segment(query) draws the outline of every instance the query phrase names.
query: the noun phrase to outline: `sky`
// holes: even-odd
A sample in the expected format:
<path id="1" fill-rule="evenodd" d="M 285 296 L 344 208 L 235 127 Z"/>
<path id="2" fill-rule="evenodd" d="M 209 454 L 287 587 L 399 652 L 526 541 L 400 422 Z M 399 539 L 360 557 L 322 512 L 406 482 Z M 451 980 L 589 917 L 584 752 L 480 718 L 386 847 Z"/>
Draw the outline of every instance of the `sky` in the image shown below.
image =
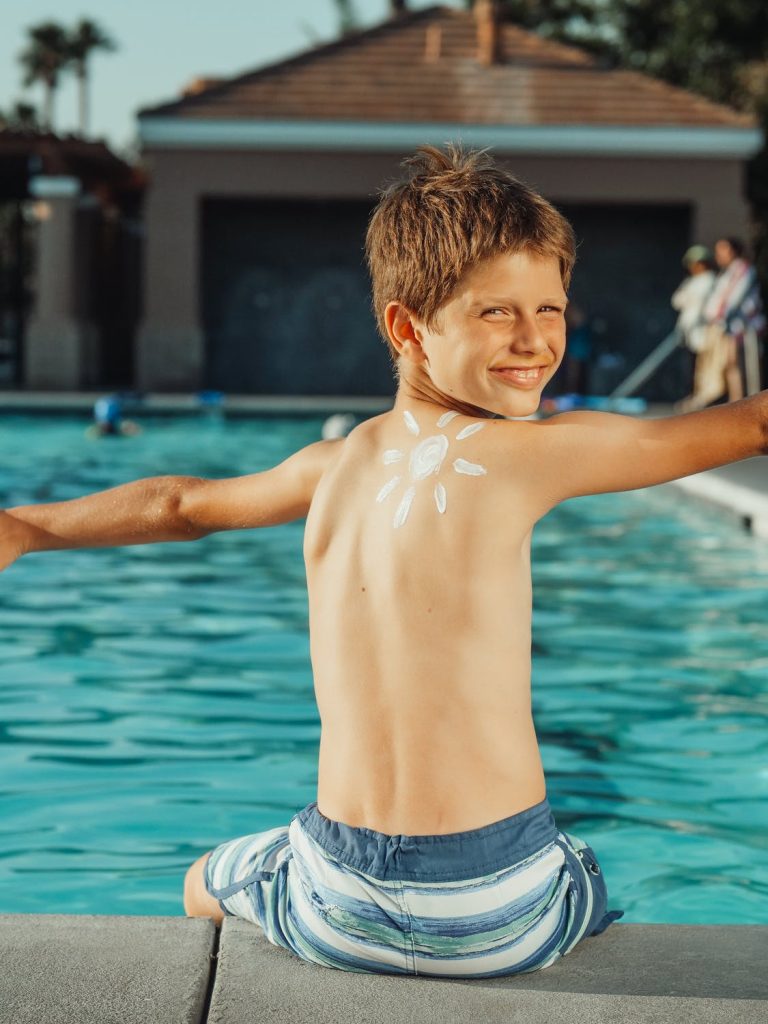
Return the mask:
<path id="1" fill-rule="evenodd" d="M 120 153 L 130 153 L 136 141 L 136 110 L 176 98 L 183 86 L 198 76 L 232 76 L 293 54 L 337 36 L 338 16 L 334 0 L 225 0 L 196 4 L 186 0 L 0 0 L 0 110 L 20 99 L 42 107 L 42 87 L 23 89 L 18 54 L 25 45 L 27 27 L 51 20 L 72 28 L 82 16 L 96 21 L 119 45 L 114 53 L 96 52 L 91 61 L 91 135 L 104 139 Z M 66 76 L 56 94 L 54 124 L 60 134 L 77 128 L 77 95 L 74 77 Z M 389 0 L 351 0 L 360 27 L 372 26 L 388 16 Z M 435 0 L 409 0 L 413 11 L 434 5 Z M 464 7 L 462 0 L 441 0 L 445 6 Z"/>

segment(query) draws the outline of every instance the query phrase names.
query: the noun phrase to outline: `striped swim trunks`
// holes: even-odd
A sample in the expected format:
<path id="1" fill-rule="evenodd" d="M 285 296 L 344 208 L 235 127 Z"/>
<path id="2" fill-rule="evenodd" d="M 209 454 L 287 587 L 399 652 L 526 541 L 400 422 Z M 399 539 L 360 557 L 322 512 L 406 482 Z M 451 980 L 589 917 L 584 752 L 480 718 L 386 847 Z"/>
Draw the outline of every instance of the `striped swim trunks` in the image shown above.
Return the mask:
<path id="1" fill-rule="evenodd" d="M 236 839 L 216 847 L 205 866 L 205 885 L 227 914 L 259 924 L 269 942 L 290 950 L 306 961 L 350 972 L 481 978 L 533 971 L 548 967 L 571 950 L 584 937 L 604 931 L 624 911 L 608 911 L 605 881 L 593 850 L 586 843 L 557 829 L 547 799 L 527 810 L 476 830 L 436 835 L 389 835 L 327 819 L 313 802 L 294 816 L 289 825 Z"/>

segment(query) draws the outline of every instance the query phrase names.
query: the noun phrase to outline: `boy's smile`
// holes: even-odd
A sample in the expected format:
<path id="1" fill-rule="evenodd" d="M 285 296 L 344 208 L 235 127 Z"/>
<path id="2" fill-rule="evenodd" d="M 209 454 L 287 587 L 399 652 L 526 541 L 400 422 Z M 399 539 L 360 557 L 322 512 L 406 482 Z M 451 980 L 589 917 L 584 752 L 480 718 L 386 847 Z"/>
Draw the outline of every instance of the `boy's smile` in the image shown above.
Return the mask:
<path id="1" fill-rule="evenodd" d="M 558 260 L 523 251 L 499 255 L 476 265 L 464 275 L 448 303 L 440 309 L 431 329 L 398 304 L 389 317 L 392 329 L 399 343 L 401 391 L 404 397 L 425 399 L 467 411 L 468 407 L 512 417 L 528 416 L 538 409 L 542 389 L 558 369 L 565 351 L 565 309 L 568 301 L 563 288 Z"/>

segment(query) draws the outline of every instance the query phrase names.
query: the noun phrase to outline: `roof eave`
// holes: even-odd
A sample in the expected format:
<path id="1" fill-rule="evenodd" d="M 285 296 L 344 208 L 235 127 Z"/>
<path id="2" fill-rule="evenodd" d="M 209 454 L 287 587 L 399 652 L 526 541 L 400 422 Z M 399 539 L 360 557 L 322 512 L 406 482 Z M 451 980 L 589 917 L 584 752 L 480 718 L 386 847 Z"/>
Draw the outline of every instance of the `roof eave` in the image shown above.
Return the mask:
<path id="1" fill-rule="evenodd" d="M 428 143 L 441 145 L 449 141 L 460 141 L 469 146 L 491 147 L 508 152 L 550 155 L 587 155 L 745 159 L 754 155 L 764 143 L 760 129 L 740 126 L 632 125 L 493 125 L 438 123 L 418 123 L 179 118 L 151 116 L 139 118 L 139 139 L 145 149 L 273 149 L 280 150 L 397 152 Z"/>

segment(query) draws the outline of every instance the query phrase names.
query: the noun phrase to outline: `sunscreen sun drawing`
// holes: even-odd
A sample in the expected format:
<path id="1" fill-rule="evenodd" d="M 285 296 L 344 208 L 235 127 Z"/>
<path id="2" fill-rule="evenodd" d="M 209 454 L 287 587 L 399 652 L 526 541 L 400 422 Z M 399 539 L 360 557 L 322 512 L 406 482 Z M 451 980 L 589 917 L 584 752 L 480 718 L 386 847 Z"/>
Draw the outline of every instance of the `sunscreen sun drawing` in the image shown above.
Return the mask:
<path id="1" fill-rule="evenodd" d="M 396 508 L 393 519 L 394 529 L 402 527 L 406 521 L 416 494 L 416 483 L 439 473 L 447 455 L 450 441 L 446 434 L 440 433 L 425 438 L 415 444 L 410 453 L 408 461 L 409 483 Z M 454 472 L 464 475 L 475 476 L 485 475 L 487 471 L 482 465 L 457 457 L 452 464 Z M 447 506 L 447 493 L 444 484 L 437 481 L 432 492 L 438 513 L 444 514 Z M 379 503 L 383 503 L 402 481 L 402 475 L 395 475 L 382 486 L 375 499 Z M 399 449 L 387 449 L 383 455 L 384 466 L 403 462 L 407 453 Z M 476 422 L 465 427 L 457 433 L 455 440 L 460 441 L 472 436 L 486 425 L 482 422 Z M 421 432 L 418 423 L 411 412 L 405 411 L 403 415 L 407 430 L 416 438 Z M 445 428 L 459 413 L 452 411 L 440 416 L 436 424 L 438 428 Z"/>

